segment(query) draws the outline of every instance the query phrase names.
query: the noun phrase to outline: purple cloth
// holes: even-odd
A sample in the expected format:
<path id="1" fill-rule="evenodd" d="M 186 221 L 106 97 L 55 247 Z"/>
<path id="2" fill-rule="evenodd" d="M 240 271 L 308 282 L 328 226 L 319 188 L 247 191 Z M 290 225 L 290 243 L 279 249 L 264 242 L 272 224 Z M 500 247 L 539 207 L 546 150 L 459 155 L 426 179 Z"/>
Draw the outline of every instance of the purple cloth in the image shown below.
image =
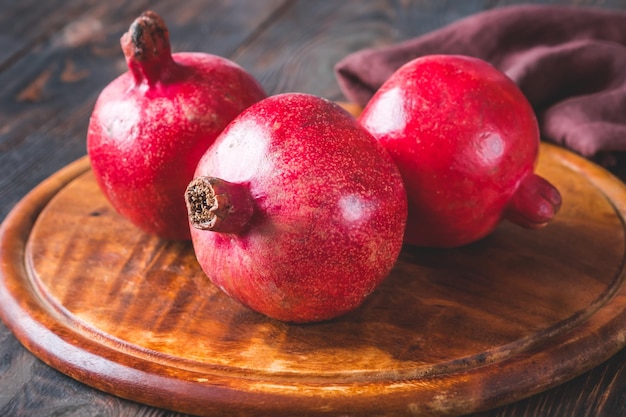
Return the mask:
<path id="1" fill-rule="evenodd" d="M 335 69 L 339 85 L 347 99 L 364 106 L 372 95 L 397 68 L 416 57 L 432 54 L 459 54 L 473 56 L 486 60 L 504 72 L 517 83 L 535 109 L 543 138 L 562 145 L 587 157 L 610 154 L 615 151 L 626 151 L 626 13 L 589 8 L 554 6 L 521 5 L 498 8 L 473 15 L 416 38 L 382 48 L 362 50 L 349 55 L 338 63 Z"/>

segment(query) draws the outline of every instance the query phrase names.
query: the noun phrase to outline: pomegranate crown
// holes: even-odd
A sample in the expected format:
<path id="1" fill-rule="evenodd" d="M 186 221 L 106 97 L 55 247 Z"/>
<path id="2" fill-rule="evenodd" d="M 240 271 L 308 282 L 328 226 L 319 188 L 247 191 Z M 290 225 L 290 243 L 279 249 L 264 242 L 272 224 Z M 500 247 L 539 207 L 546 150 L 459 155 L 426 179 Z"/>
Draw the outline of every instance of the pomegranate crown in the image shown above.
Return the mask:
<path id="1" fill-rule="evenodd" d="M 154 85 L 161 79 L 165 69 L 173 63 L 169 38 L 169 31 L 163 19 L 155 12 L 149 10 L 142 13 L 131 25 L 128 31 L 121 38 L 121 45 L 130 71 L 133 75 L 137 83 L 146 82 L 150 85 Z"/>

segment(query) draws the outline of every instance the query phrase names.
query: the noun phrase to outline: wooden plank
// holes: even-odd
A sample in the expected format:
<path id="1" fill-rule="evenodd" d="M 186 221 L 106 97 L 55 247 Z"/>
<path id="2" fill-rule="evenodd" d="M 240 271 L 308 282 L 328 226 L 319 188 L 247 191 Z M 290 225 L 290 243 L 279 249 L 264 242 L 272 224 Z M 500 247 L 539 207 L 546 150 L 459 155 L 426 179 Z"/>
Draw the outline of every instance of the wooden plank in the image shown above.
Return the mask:
<path id="1" fill-rule="evenodd" d="M 21 56 L 28 53 L 37 44 L 65 25 L 68 20 L 85 12 L 91 5 L 87 2 L 76 0 L 56 0 L 41 2 L 34 0 L 7 0 L 0 3 L 0 70 L 5 68 Z"/>
<path id="2" fill-rule="evenodd" d="M 363 48 L 385 45 L 427 32 L 469 14 L 484 10 L 489 1 L 456 1 L 420 2 L 368 0 L 330 1 L 314 2 L 299 0 L 286 9 L 274 25 L 234 54 L 234 58 L 252 72 L 272 94 L 290 91 L 298 91 L 318 95 L 334 100 L 343 100 L 334 76 L 333 67 L 337 62 L 348 54 Z"/>

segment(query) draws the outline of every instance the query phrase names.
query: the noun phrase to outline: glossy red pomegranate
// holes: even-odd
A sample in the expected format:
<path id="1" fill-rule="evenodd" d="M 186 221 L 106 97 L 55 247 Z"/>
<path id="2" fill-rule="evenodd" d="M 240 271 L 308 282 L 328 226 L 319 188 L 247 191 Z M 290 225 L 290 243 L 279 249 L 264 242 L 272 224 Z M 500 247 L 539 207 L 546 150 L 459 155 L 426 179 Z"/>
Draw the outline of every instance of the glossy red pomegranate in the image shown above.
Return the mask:
<path id="1" fill-rule="evenodd" d="M 382 146 L 349 114 L 337 105 L 324 99 L 305 94 L 291 93 L 270 97 L 250 107 L 232 122 L 202 158 L 186 193 L 194 248 L 198 261 L 211 281 L 236 300 L 265 315 L 288 322 L 311 322 L 331 319 L 358 307 L 389 273 L 400 252 L 407 213 L 406 193 L 398 170 Z"/>
<path id="2" fill-rule="evenodd" d="M 358 119 L 389 152 L 402 173 L 409 199 L 409 212 L 405 241 L 417 245 L 439 247 L 455 247 L 473 242 L 491 233 L 503 218 L 528 228 L 541 228 L 551 220 L 561 205 L 561 196 L 557 189 L 547 181 L 533 172 L 537 159 L 540 140 L 538 126 L 533 110 L 525 97 L 513 81 L 487 62 L 466 56 L 434 55 L 415 59 L 398 69 L 374 95 Z"/>
<path id="3" fill-rule="evenodd" d="M 101 189 L 116 210 L 136 225 L 146 231 L 168 239 L 190 239 L 183 194 L 200 157 L 231 120 L 247 107 L 266 96 L 256 80 L 239 66 L 223 58 L 208 54 L 187 52 L 171 54 L 167 26 L 157 14 L 148 11 L 135 20 L 121 40 L 129 71 L 118 77 L 102 91 L 95 105 L 88 128 L 87 147 L 94 174 Z"/>

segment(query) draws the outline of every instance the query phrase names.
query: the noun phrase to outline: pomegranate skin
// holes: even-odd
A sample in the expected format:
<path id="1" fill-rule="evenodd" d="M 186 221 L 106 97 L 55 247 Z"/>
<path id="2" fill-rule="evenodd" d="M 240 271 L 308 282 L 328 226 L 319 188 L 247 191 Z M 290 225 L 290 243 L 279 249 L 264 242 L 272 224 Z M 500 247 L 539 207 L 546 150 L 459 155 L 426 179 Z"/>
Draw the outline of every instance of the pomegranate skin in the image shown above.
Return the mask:
<path id="1" fill-rule="evenodd" d="M 383 148 L 353 117 L 337 105 L 324 99 L 301 93 L 289 93 L 270 97 L 250 107 L 234 120 L 201 159 L 186 195 L 191 225 L 192 240 L 197 259 L 210 280 L 227 294 L 253 310 L 282 321 L 302 323 L 332 319 L 358 307 L 389 273 L 401 250 L 407 211 L 406 193 L 399 171 Z M 210 183 L 219 202 L 207 205 L 204 189 Z M 203 221 L 198 219 L 206 209 L 220 211 L 201 229 Z"/>
<path id="2" fill-rule="evenodd" d="M 196 52 L 184 52 L 171 54 L 167 29 L 162 19 L 153 12 L 145 12 L 132 25 L 121 41 L 129 69 L 104 88 L 97 100 L 90 119 L 87 137 L 87 149 L 97 183 L 114 208 L 142 230 L 166 239 L 181 240 L 190 239 L 185 203 L 182 196 L 200 158 L 227 124 L 248 106 L 267 96 L 257 81 L 242 68 L 228 60 L 214 55 Z"/>
<path id="3" fill-rule="evenodd" d="M 559 209 L 562 200 L 559 191 L 547 181 L 533 173 L 537 160 L 540 140 L 538 126 L 532 107 L 514 82 L 494 67 L 480 59 L 455 55 L 431 55 L 418 58 L 399 68 L 374 95 L 359 117 L 360 122 L 389 152 L 401 171 L 408 192 L 409 210 L 405 242 L 419 246 L 442 247 L 457 247 L 479 240 L 493 231 L 504 217 L 524 227 L 536 229 L 545 226 Z"/>

